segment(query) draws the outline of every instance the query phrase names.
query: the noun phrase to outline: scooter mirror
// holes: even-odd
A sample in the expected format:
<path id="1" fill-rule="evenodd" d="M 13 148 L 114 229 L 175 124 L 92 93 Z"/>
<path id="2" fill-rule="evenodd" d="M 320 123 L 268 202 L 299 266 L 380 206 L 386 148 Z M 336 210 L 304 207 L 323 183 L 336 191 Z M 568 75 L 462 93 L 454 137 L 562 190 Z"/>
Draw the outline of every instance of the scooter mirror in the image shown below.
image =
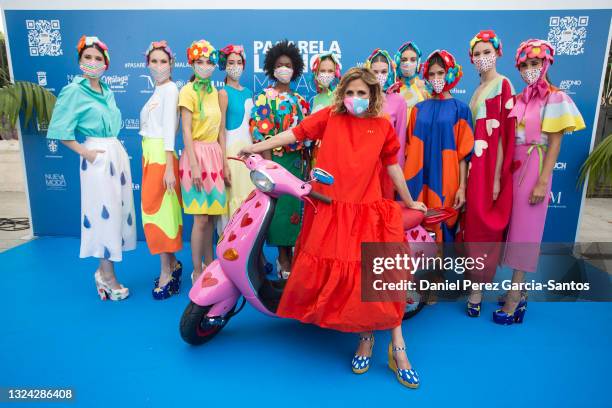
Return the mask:
<path id="1" fill-rule="evenodd" d="M 329 173 L 319 168 L 314 168 L 311 172 L 311 178 L 316 181 L 323 184 L 328 185 L 332 185 L 334 182 L 334 177 Z"/>

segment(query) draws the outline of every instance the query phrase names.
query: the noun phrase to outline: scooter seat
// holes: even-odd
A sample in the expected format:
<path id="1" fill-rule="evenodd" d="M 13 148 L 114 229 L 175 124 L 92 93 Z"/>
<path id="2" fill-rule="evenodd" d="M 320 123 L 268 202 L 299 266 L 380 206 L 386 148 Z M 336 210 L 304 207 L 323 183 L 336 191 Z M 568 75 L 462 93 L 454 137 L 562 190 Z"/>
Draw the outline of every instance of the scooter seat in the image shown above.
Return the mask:
<path id="1" fill-rule="evenodd" d="M 402 211 L 403 227 L 404 230 L 408 230 L 416 227 L 422 223 L 424 219 L 425 215 L 423 211 L 402 207 Z"/>

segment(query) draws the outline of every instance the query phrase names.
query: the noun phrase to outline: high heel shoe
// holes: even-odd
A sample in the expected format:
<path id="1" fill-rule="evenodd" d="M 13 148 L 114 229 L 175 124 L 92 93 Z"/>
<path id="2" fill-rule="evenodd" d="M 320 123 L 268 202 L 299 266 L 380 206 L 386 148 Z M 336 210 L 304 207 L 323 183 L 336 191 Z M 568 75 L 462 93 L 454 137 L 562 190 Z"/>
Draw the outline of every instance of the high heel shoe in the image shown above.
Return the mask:
<path id="1" fill-rule="evenodd" d="M 362 342 L 370 342 L 370 356 L 363 356 L 355 354 L 351 362 L 352 368 L 353 373 L 358 374 L 362 374 L 368 371 L 370 366 L 371 356 L 373 348 L 374 342 L 374 338 L 373 334 L 368 337 L 359 337 L 360 344 Z"/>
<path id="2" fill-rule="evenodd" d="M 481 308 L 481 303 L 483 302 L 473 303 L 468 300 L 467 303 L 466 308 L 466 312 L 469 317 L 478 317 L 480 316 Z"/>
<path id="3" fill-rule="evenodd" d="M 102 280 L 99 269 L 94 274 L 96 287 L 101 300 L 105 300 L 109 299 L 113 301 L 117 301 L 125 299 L 129 296 L 129 290 L 122 285 L 121 284 L 119 289 L 113 289 L 112 287 Z"/>
<path id="4" fill-rule="evenodd" d="M 180 292 L 181 279 L 182 275 L 182 263 L 177 260 L 171 273 L 171 279 L 164 286 L 160 287 L 159 284 L 159 277 L 154 280 L 154 287 L 152 291 L 152 297 L 156 300 L 163 300 L 168 298 Z"/>
<path id="5" fill-rule="evenodd" d="M 527 301 L 522 298 L 512 313 L 508 313 L 500 309 L 496 310 L 493 314 L 493 321 L 497 324 L 506 325 L 510 325 L 515 323 L 519 324 L 523 323 L 524 317 L 527 307 Z"/>
<path id="6" fill-rule="evenodd" d="M 418 388 L 420 384 L 419 374 L 413 368 L 409 369 L 400 369 L 397 367 L 397 363 L 394 357 L 393 353 L 398 352 L 405 352 L 405 347 L 399 347 L 393 346 L 393 344 L 389 342 L 388 353 L 388 366 L 395 374 L 398 381 L 403 385 L 410 388 Z"/>

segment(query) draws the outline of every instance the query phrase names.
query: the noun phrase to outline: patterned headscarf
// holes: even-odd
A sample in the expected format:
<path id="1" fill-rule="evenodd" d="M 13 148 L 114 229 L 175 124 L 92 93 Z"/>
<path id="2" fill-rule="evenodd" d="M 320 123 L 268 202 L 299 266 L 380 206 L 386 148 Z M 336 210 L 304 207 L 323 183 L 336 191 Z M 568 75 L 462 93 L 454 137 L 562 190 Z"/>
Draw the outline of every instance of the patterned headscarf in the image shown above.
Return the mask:
<path id="1" fill-rule="evenodd" d="M 221 71 L 225 71 L 227 63 L 227 60 L 230 54 L 234 53 L 239 55 L 242 59 L 243 63 L 243 67 L 246 67 L 246 58 L 243 45 L 228 45 L 219 51 L 219 67 Z"/>
<path id="2" fill-rule="evenodd" d="M 79 40 L 77 47 L 77 52 L 80 54 L 82 50 L 88 47 L 95 45 L 99 47 L 102 51 L 105 62 L 106 69 L 108 69 L 110 64 L 110 58 L 108 53 L 108 49 L 107 45 L 103 42 L 96 36 L 87 36 L 83 35 Z"/>
<path id="3" fill-rule="evenodd" d="M 487 42 L 491 43 L 494 48 L 501 57 L 502 55 L 502 42 L 493 30 L 482 30 L 474 36 L 470 42 L 470 47 L 469 52 L 470 60 L 473 64 L 473 50 L 476 44 L 480 42 Z"/>
<path id="4" fill-rule="evenodd" d="M 365 68 L 371 69 L 372 63 L 375 58 L 380 55 L 386 59 L 388 66 L 388 76 L 386 81 L 383 87 L 383 92 L 387 93 L 398 92 L 401 85 L 402 84 L 398 82 L 396 73 L 397 67 L 395 62 L 388 52 L 384 50 L 377 48 L 369 56 L 364 64 Z"/>
<path id="5" fill-rule="evenodd" d="M 548 41 L 537 39 L 530 39 L 521 43 L 516 52 L 516 67 L 519 68 L 521 63 L 531 58 L 537 58 L 542 59 L 543 67 L 538 80 L 534 83 L 528 86 L 517 96 L 515 105 L 510 115 L 512 117 L 516 117 L 518 123 L 525 122 L 525 138 L 527 144 L 539 143 L 541 132 L 541 123 L 540 112 L 545 103 L 550 92 L 550 88 L 548 83 L 545 78 L 549 67 L 553 64 L 555 51 L 554 47 Z"/>
<path id="6" fill-rule="evenodd" d="M 335 79 L 330 85 L 328 89 L 331 91 L 333 91 L 341 77 L 341 71 L 342 67 L 340 62 L 338 58 L 333 52 L 328 52 L 317 55 L 313 61 L 311 66 L 311 70 L 313 77 L 313 82 L 318 93 L 322 91 L 322 89 L 317 79 L 318 74 L 320 65 L 323 60 L 329 58 L 334 63 L 336 68 L 334 73 Z"/>
<path id="7" fill-rule="evenodd" d="M 148 63 L 149 55 L 156 49 L 161 49 L 169 55 L 170 59 L 170 63 L 171 67 L 174 64 L 175 60 L 175 55 L 170 48 L 165 40 L 160 40 L 162 41 L 157 41 L 151 42 L 144 54 L 145 55 L 145 59 Z"/>
<path id="8" fill-rule="evenodd" d="M 422 68 L 422 72 L 423 78 L 427 80 L 430 65 L 430 61 L 434 55 L 438 54 L 444 62 L 446 71 L 445 80 L 445 85 L 440 95 L 442 99 L 442 92 L 449 91 L 455 87 L 463 75 L 462 67 L 456 61 L 452 54 L 445 50 L 434 50 L 427 58 Z M 428 80 L 425 85 L 430 93 L 435 93 Z"/>
<path id="9" fill-rule="evenodd" d="M 420 70 L 421 66 L 422 53 L 419 47 L 412 41 L 408 41 L 401 46 L 400 47 L 394 56 L 394 61 L 396 65 L 396 73 L 399 78 L 404 78 L 408 82 L 419 75 Z M 404 77 L 400 67 L 401 61 L 401 56 L 404 51 L 410 47 L 414 48 L 417 58 L 417 65 L 414 74 L 410 77 Z"/>

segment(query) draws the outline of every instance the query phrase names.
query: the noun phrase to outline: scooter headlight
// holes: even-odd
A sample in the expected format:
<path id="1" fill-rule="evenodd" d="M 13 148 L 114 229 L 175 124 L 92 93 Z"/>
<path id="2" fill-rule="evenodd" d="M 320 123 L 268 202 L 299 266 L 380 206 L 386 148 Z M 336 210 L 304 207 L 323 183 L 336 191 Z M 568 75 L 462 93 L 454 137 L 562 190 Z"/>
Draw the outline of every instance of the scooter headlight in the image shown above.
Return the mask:
<path id="1" fill-rule="evenodd" d="M 250 173 L 251 180 L 256 187 L 258 189 L 263 192 L 271 192 L 274 188 L 274 183 L 265 173 L 255 170 Z"/>

